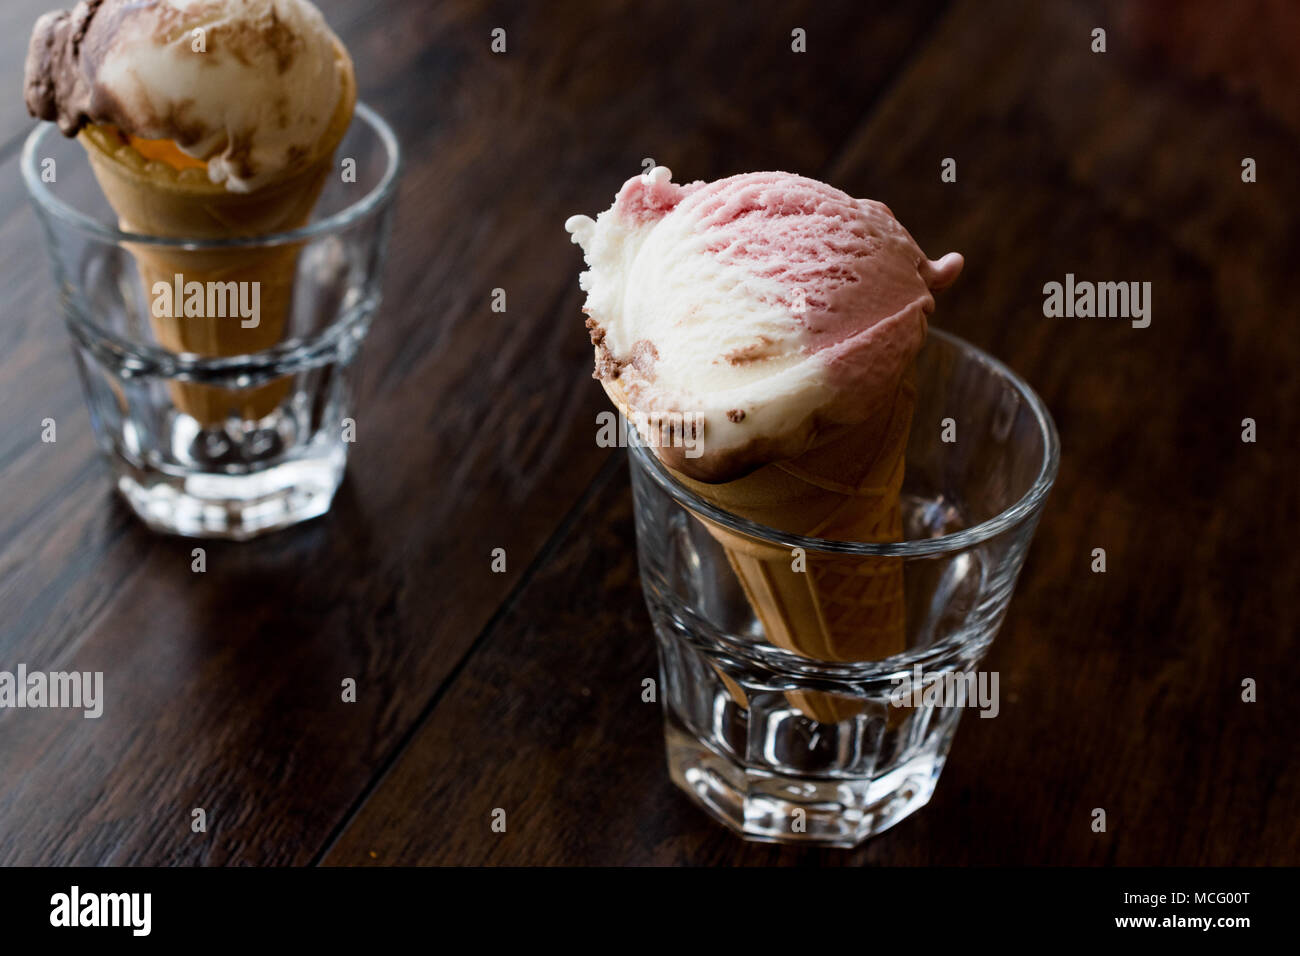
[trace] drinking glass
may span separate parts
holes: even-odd
[[[1003,618],[1058,465],[1059,443],[1049,411],[1027,384],[1003,364],[954,336],[932,329],[916,363],[917,394],[901,489],[902,541],[882,544],[817,539],[779,532],[720,509],[685,487],[632,432],[629,441],[638,552],[643,588],[658,644],[669,772],[673,781],[714,818],[749,839],[853,847],[925,806],[933,792],[964,708],[979,706],[982,715],[996,715],[997,676],[976,670]],[[879,661],[819,660],[772,643],[719,539],[785,549],[811,567],[822,563],[852,573],[855,563],[871,574],[886,566],[901,568],[905,648]]]
[[[122,231],[81,146],[44,122],[27,137],[22,160],[23,176],[43,230],[97,441],[109,461],[114,483],[136,514],[155,530],[199,537],[245,539],[327,513],[344,471],[348,446],[355,439],[354,390],[358,355],[380,301],[380,286],[401,159],[398,142],[387,122],[360,103],[307,226],[271,235],[216,240],[134,234]],[[207,278],[253,280],[224,282],[186,280],[185,271]]]

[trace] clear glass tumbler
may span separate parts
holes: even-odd
[[[400,162],[399,143],[388,125],[372,110],[360,104],[307,225],[292,231],[243,239],[168,238],[123,232],[79,142],[62,137],[51,123],[38,126],[26,140],[22,163],[24,180],[43,226],[63,311],[89,405],[94,433],[111,464],[115,484],[135,512],[153,529],[192,536],[245,539],[326,513],[343,476],[348,446],[355,438],[353,391],[357,357],[377,307]]]
[[[748,839],[853,846],[896,823],[929,802],[965,704],[995,715],[997,705],[977,694],[978,665],[1002,621],[1038,519],[1056,474],[1060,449],[1053,421],[1040,398],[1007,367],[956,337],[932,329],[916,365],[917,400],[906,453],[901,499],[903,534],[900,543],[876,544],[814,539],[775,531],[719,509],[684,487],[632,433],[629,439],[637,541],[643,587],[658,643],[669,769],[673,781],[716,819]],[[788,549],[794,569],[834,568],[849,579],[855,574],[900,573],[905,648],[881,660],[859,662],[816,659],[771,643],[732,562],[744,541],[766,550]],[[985,673],[983,690],[998,687]]]

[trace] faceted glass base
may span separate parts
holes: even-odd
[[[925,805],[931,797],[944,762],[943,752],[920,755],[874,779],[815,779],[761,771],[708,749],[696,736],[673,725],[671,718],[666,724],[667,754],[671,779],[714,819],[747,839],[762,842],[798,843],[851,848],[886,830]]]
[[[194,473],[175,476],[156,471],[138,470],[119,458],[113,460],[119,490],[141,519],[153,530],[193,537],[245,540],[326,514],[341,480],[346,460],[342,445],[332,447],[318,457],[297,458],[263,470],[241,475]]]

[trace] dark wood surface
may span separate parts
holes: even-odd
[[[191,542],[148,534],[113,497],[95,449],[43,251],[17,175],[17,150],[29,125],[17,100],[22,48],[42,1],[10,0],[0,15],[0,54],[13,95],[0,103],[0,247],[6,304],[0,339],[0,668],[104,670],[109,702],[100,721],[55,711],[0,711],[0,864],[521,864],[1300,863],[1296,610],[1300,328],[1295,278],[1299,69],[1282,41],[1296,17],[1276,4],[1246,4],[1227,27],[1215,5],[913,2],[866,13],[858,3],[537,3],[327,0],[319,4],[355,54],[362,96],[396,125],[408,157],[381,313],[367,346],[356,447],[331,516],[251,544],[209,544],[207,573],[190,572]],[[749,846],[709,822],[666,779],[658,706],[639,702],[640,681],[657,667],[635,565],[626,462],[594,444],[594,415],[604,407],[580,316],[579,255],[561,228],[568,214],[600,211],[647,156],[691,180],[762,168],[787,168],[887,202],[931,255],[960,249],[968,266],[935,321],[1005,359],[1043,394],[1063,435],[1062,470],[989,665],[1002,675],[1000,719],[964,721],[931,806],[853,853]],[[1065,276],[1153,282],[1153,324],[1042,317],[1042,284]],[[490,53],[489,32],[507,29],[508,53]],[[958,160],[958,182],[939,182],[942,158]],[[338,700],[343,678],[358,680],[357,704]],[[1091,832],[1091,808],[1107,808],[1108,832]],[[58,443],[39,442],[44,417],[57,419]],[[1244,156],[1258,160],[1259,182],[1240,181]],[[209,833],[191,833],[192,808],[206,809]],[[1108,53],[1088,49],[1096,26],[1108,29]],[[1094,547],[1107,549],[1107,574],[1089,571]],[[1259,703],[1240,702],[1246,677],[1259,681]],[[490,311],[492,289],[507,289],[508,313]],[[1242,418],[1258,420],[1258,442],[1241,442]],[[807,30],[808,53],[790,52],[793,28]],[[507,572],[491,573],[490,552],[506,548]],[[488,828],[496,807],[508,811],[506,834]]]

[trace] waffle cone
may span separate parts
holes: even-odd
[[[179,169],[168,163],[147,158],[110,126],[89,126],[79,134],[95,174],[124,231],[156,236],[208,240],[254,237],[293,230],[306,225],[334,163],[334,153],[351,123],[356,97],[354,74],[348,52],[339,46],[343,92],[331,124],[311,157],[270,184],[243,194],[211,182],[203,168]],[[291,243],[272,247],[189,250],[135,243],[126,245],[137,262],[149,304],[156,282],[173,287],[179,274],[185,283],[259,283],[260,313],[256,326],[245,328],[239,315],[184,316],[183,302],[173,302],[175,318],[148,313],[156,339],[165,349],[208,357],[225,357],[255,353],[281,342],[289,319],[300,244]],[[232,415],[243,419],[258,420],[273,411],[288,393],[292,382],[286,377],[245,390],[185,382],[168,383],[175,405],[205,426],[219,424]]]
[[[794,460],[770,464],[740,479],[720,484],[702,483],[673,471],[677,480],[714,506],[776,530],[811,537],[860,542],[900,541],[902,526],[899,497],[915,396],[914,371],[910,369],[898,380],[892,400],[881,405],[867,420]],[[812,659],[843,662],[880,660],[903,651],[906,647],[902,558],[806,553],[800,561],[790,549],[731,530],[702,515],[696,516],[721,545],[770,643]],[[816,692],[790,692],[786,696],[797,709],[819,722],[836,722],[862,712],[860,703]],[[745,706],[732,680],[727,686],[734,699]]]

